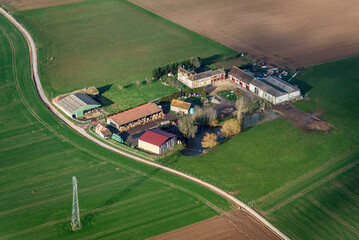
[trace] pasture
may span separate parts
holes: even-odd
[[[16,12],[15,15],[29,30],[38,46],[40,71],[45,91],[49,98],[81,88],[93,85],[99,88],[112,87],[103,92],[103,96],[116,104],[110,110],[116,109],[121,110],[162,97],[179,90],[157,83],[145,84],[138,89],[134,82],[152,78],[152,68],[175,61],[187,59],[192,56],[209,57],[234,54],[234,51],[202,36],[155,15],[135,5],[124,0],[91,0],[52,7]],[[133,88],[125,89],[129,85]]]
[[[358,209],[359,189],[357,176],[359,155],[358,142],[359,97],[357,93],[359,89],[356,73],[358,69],[359,56],[349,58],[308,68],[303,71],[293,83],[298,85],[308,95],[307,99],[296,102],[296,106],[306,111],[320,113],[322,118],[332,124],[334,130],[328,133],[307,133],[295,127],[288,121],[281,119],[256,126],[236,136],[202,156],[194,157],[185,157],[178,155],[166,160],[166,164],[176,167],[185,169],[212,181],[234,193],[240,198],[253,204],[258,211],[276,226],[293,239],[355,239],[359,237],[358,224]]]
[[[357,239],[359,235],[359,186],[358,175],[359,151],[357,147],[326,166],[310,176],[305,176],[302,180],[292,184],[274,194],[272,194],[259,201],[257,207],[262,209],[265,217],[294,239]]]
[[[181,178],[126,158],[105,149],[83,138],[49,112],[39,99],[34,89],[29,66],[29,53],[26,41],[18,30],[0,14],[0,51],[3,55],[0,59],[0,99],[0,173],[0,239],[9,239],[142,239],[150,237],[218,215],[217,211],[229,209],[228,202],[205,188]],[[76,232],[70,231],[72,188],[71,178],[74,174],[78,178],[80,212],[83,229]]]
[[[279,119],[272,122],[264,123],[251,128],[220,144],[216,147],[205,154],[196,156],[186,156],[179,153],[160,160],[163,164],[186,171],[203,178],[210,182],[213,182],[222,188],[236,193],[236,197],[248,203],[257,199],[269,193],[315,168],[327,161],[332,157],[344,152],[350,147],[356,144],[356,142],[339,131],[333,131],[329,133],[308,133],[294,126],[294,124],[284,119]]]
[[[359,53],[359,35],[356,30],[359,19],[357,12],[359,8],[359,2],[350,0],[337,1],[315,0],[304,0],[290,1],[272,0],[262,1],[258,0],[252,1],[246,1],[224,0],[220,1],[210,0],[197,0],[195,4],[190,0],[171,1],[161,0],[130,0],[138,5],[174,22],[203,35],[239,52],[248,52],[250,56],[285,67],[295,67],[307,66],[354,55]]]
[[[296,84],[308,93],[308,100],[301,100],[295,105],[307,111],[321,113],[321,117],[332,124],[335,129],[356,141],[356,146],[341,154],[333,157],[327,162],[313,171],[306,174],[258,200],[255,206],[267,218],[290,236],[297,239],[304,239],[308,238],[321,239],[355,239],[359,237],[358,214],[359,192],[358,165],[359,157],[358,140],[359,134],[358,130],[359,98],[357,92],[359,88],[356,73],[358,69],[359,56],[353,57],[305,69],[294,82]]]

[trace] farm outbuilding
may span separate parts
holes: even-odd
[[[240,85],[242,87],[247,89],[248,91],[251,82],[256,79],[255,77],[244,71],[235,66],[234,65],[228,74],[228,78],[235,83]]]
[[[250,83],[250,91],[254,93],[258,96],[274,104],[274,105],[278,104],[295,99],[300,97],[300,90],[296,87],[281,79],[271,76],[269,76],[263,79],[256,79]]]
[[[112,132],[106,127],[99,123],[95,128],[95,130],[96,134],[98,134],[101,138],[105,139],[103,138],[110,138],[112,136]]]
[[[135,127],[143,124],[163,117],[164,115],[161,108],[156,104],[154,103],[148,103],[138,107],[122,112],[108,118],[107,119],[107,124],[108,124],[118,129],[120,132],[125,131],[133,127]]]
[[[84,116],[86,113],[98,108],[101,106],[100,104],[86,94],[76,93],[64,95],[60,98],[56,98],[53,100],[54,104],[66,114],[72,118],[78,118]]]
[[[173,147],[177,144],[177,136],[173,134],[157,129],[154,129],[152,130],[146,131],[138,140],[138,147],[150,152],[157,154],[161,154],[165,152]]]
[[[170,110],[175,112],[178,113],[184,114],[188,115],[190,113],[191,103],[186,102],[174,99],[173,99],[170,106]]]

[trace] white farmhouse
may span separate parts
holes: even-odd
[[[178,80],[186,85],[191,88],[196,88],[203,87],[221,80],[225,80],[225,71],[221,69],[215,70],[211,70],[203,72],[198,73],[194,71],[188,71],[181,67],[178,70]]]

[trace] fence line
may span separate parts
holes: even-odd
[[[146,156],[134,151],[132,151],[129,149],[121,146],[117,144],[111,142],[98,136],[94,131],[93,133],[92,127],[89,127],[89,129],[90,133],[97,137],[98,138],[99,138],[109,144],[113,146],[128,152],[144,158],[148,159],[152,161],[154,161],[154,159],[150,157]]]

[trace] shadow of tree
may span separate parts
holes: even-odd
[[[98,88],[99,92],[100,95],[106,92],[111,89],[111,87],[114,85],[112,84],[108,84],[110,85],[106,85]]]

